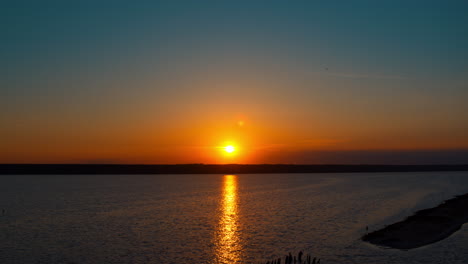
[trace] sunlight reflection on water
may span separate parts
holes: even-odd
[[[241,262],[240,252],[242,248],[238,234],[238,210],[237,187],[237,175],[224,175],[223,182],[223,190],[221,205],[221,215],[217,232],[216,251],[216,263],[236,263]]]
[[[383,263],[394,264],[439,263],[468,264],[468,224],[447,239],[419,249],[404,251],[382,249],[359,241],[367,226],[374,230],[403,219],[417,210],[432,207],[456,195],[468,192],[468,172],[422,172],[418,173],[360,173],[215,175],[211,174],[149,175],[1,175],[0,180],[0,210],[5,209],[5,215],[0,215],[0,264],[31,263],[48,263],[52,264],[71,263],[99,264],[103,263],[136,264],[194,263],[198,264],[261,263],[280,257],[289,252],[296,253],[301,250],[321,259],[328,264],[357,263]]]

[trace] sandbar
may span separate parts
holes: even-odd
[[[436,207],[428,209],[420,210],[413,215],[400,222],[395,223],[384,228],[367,234],[362,237],[362,240],[369,242],[376,245],[405,250],[413,249],[434,243],[444,239],[461,229],[462,225],[468,221],[468,193],[448,200]]]

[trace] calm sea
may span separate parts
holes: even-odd
[[[433,172],[427,173],[271,174],[243,175],[52,175],[0,176],[0,210],[5,209],[0,218],[0,263],[248,263],[268,260],[292,252],[304,251],[322,259],[323,263],[468,263],[468,225],[445,240],[422,248],[406,251],[380,248],[360,241],[360,236],[364,234],[366,226],[373,230],[402,219],[420,209],[434,206],[455,195],[468,192],[468,172]]]

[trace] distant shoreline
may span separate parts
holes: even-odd
[[[462,225],[468,222],[468,193],[448,200],[436,207],[419,211],[414,214],[403,221],[395,223],[384,228],[370,233],[362,237],[363,241],[382,246],[406,250],[420,247],[434,243],[444,239],[461,229]]]
[[[189,164],[167,165],[149,165],[127,164],[0,164],[0,175],[5,175],[12,174],[16,175],[25,174],[249,174],[282,173],[331,173],[386,172],[420,172],[443,171],[468,171],[468,164],[464,165],[306,165],[284,164],[226,164],[222,165],[214,164]]]

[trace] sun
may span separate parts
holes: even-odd
[[[224,146],[224,150],[228,153],[232,153],[236,150],[234,146],[230,145],[229,145],[225,147]]]

